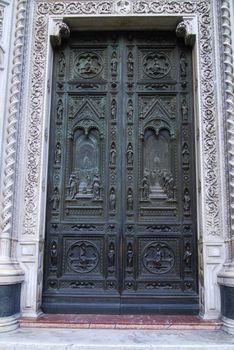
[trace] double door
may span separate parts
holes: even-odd
[[[66,313],[196,313],[198,309],[197,283],[195,175],[194,162],[194,142],[191,51],[172,33],[152,32],[116,32],[76,33],[55,52],[54,64],[50,140],[50,152],[48,172],[48,184],[43,308],[45,312]]]

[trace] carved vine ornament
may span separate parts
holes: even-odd
[[[205,221],[207,235],[220,236],[220,226],[218,168],[217,152],[216,115],[213,60],[213,31],[211,15],[211,1],[131,1],[125,0],[123,1],[38,1],[35,9],[34,32],[34,58],[32,70],[32,89],[28,128],[29,132],[28,137],[27,167],[26,176],[24,218],[24,234],[36,234],[37,228],[38,202],[40,187],[40,172],[42,132],[42,120],[44,97],[45,74],[48,30],[48,20],[50,16],[88,15],[115,14],[127,15],[132,14],[136,15],[163,14],[178,14],[189,15],[196,14],[199,20],[199,42],[201,87],[201,115],[203,127],[202,134],[204,162],[203,166],[204,172],[203,178],[205,179],[204,188],[206,206]],[[191,46],[194,42],[194,36],[191,32],[191,24],[186,21],[177,26],[177,36],[185,36],[185,41]],[[70,33],[68,27],[60,22],[56,26],[56,31],[52,35],[52,39],[55,45],[59,45],[62,36],[66,36]],[[129,74],[131,74],[131,57],[129,57]],[[77,66],[78,73],[82,74],[82,67]],[[165,57],[165,70],[169,68]],[[113,56],[113,73],[115,68]],[[148,75],[155,74],[149,70]],[[114,112],[114,100],[113,102],[113,114]]]

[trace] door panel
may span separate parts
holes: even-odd
[[[196,268],[196,227],[194,145],[191,53],[173,34],[161,32],[131,33],[104,32],[100,33],[76,33],[55,52],[53,99],[52,105],[46,234],[45,272],[43,298],[43,308],[45,312],[165,313],[197,313],[198,307]]]

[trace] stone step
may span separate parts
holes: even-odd
[[[141,330],[137,329],[133,330],[109,329],[55,329],[25,328],[22,327],[11,333],[2,333],[0,337],[0,350],[93,350],[164,350],[168,349],[185,350],[227,350],[234,349],[234,337],[220,330]]]
[[[189,315],[100,315],[78,314],[43,314],[37,318],[21,318],[20,323],[22,327],[47,328],[80,328],[85,329],[89,328],[102,329],[138,329],[161,330],[186,330],[184,329],[191,330],[216,330],[221,328],[222,324],[219,320],[204,320],[197,316]]]

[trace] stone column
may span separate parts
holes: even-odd
[[[0,332],[15,329],[18,325],[17,321],[20,311],[20,291],[24,273],[17,262],[16,252],[17,236],[17,232],[14,228],[14,209],[16,169],[16,153],[18,137],[18,122],[19,118],[23,52],[24,38],[24,29],[27,0],[0,0],[0,92],[1,90],[0,100],[1,116],[4,116],[1,121],[0,126],[0,134],[2,142],[0,146],[0,199],[0,268]]]
[[[225,119],[227,134],[227,145],[226,145],[228,153],[227,166],[228,170],[227,185],[227,192],[229,199],[229,231],[226,236],[226,262],[218,275],[218,281],[220,285],[221,295],[221,311],[224,324],[223,328],[230,333],[234,334],[234,56],[234,44],[233,40],[234,34],[234,6],[232,0],[220,0],[220,24],[222,36],[221,46],[221,50],[223,54],[222,67],[224,84],[223,82],[224,101]]]

